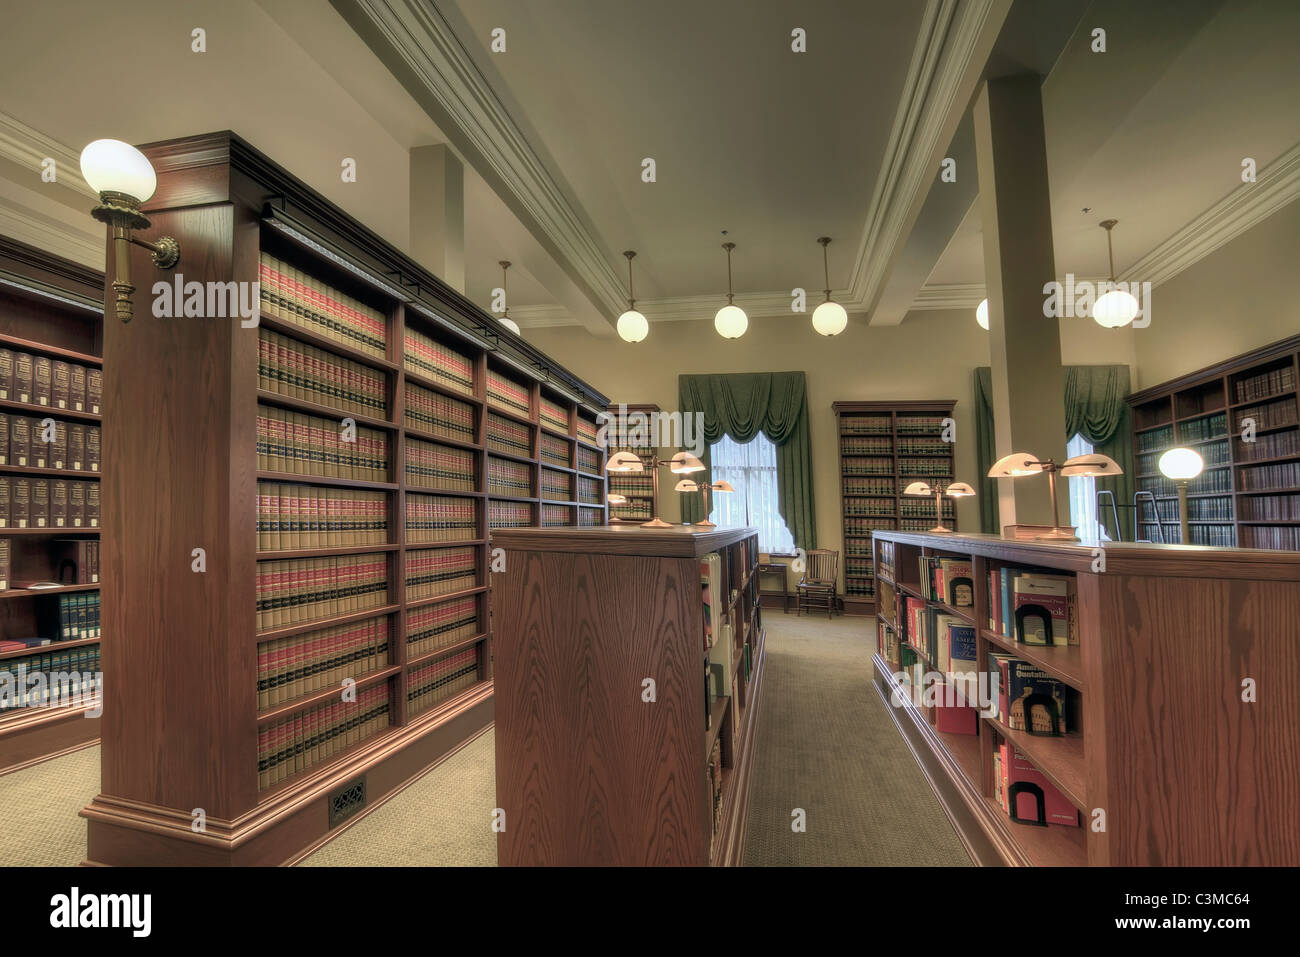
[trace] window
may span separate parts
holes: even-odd
[[[742,444],[725,435],[711,446],[712,482],[726,481],[732,485],[736,492],[710,492],[711,511],[710,519],[722,527],[757,526],[760,552],[794,554],[794,544],[792,536],[779,512],[775,445],[760,432],[750,442]]]
[[[1075,527],[1080,538],[1087,543],[1110,540],[1110,536],[1098,521],[1095,478],[1088,476],[1072,476],[1068,478],[1069,486],[1070,523]],[[1076,434],[1067,445],[1067,457],[1091,454],[1095,448],[1080,434]]]

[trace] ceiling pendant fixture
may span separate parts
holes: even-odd
[[[1129,324],[1135,319],[1141,309],[1137,300],[1128,290],[1112,288],[1097,299],[1093,306],[1093,318],[1101,325],[1108,328],[1119,328]],[[1107,231],[1108,250],[1110,269],[1110,282],[1113,288],[1116,281],[1111,238],[1111,231],[1118,221],[1114,219],[1107,219],[1098,224]]]
[[[502,289],[505,306],[503,315],[498,321],[517,336],[521,335],[520,328],[517,323],[509,318],[508,288],[507,281],[507,270],[512,265],[510,261],[498,261],[503,271],[503,284]]]
[[[990,328],[989,319],[989,303],[987,297],[978,304],[976,311],[976,320],[978,325],[987,332]]]
[[[645,316],[635,309],[635,300],[633,290],[632,267],[632,259],[637,255],[635,251],[629,250],[622,252],[628,262],[629,281],[628,286],[628,309],[618,318],[616,328],[619,336],[624,340],[630,343],[642,342],[648,335],[648,322]]]
[[[845,329],[847,324],[847,313],[843,306],[831,300],[827,255],[827,247],[832,238],[823,236],[817,240],[823,249],[826,300],[815,309],[812,318],[812,323],[816,332],[827,337],[837,335]]]
[[[748,325],[748,318],[745,312],[733,302],[733,294],[731,263],[731,251],[735,248],[736,244],[732,242],[723,242],[722,247],[727,251],[728,271],[728,304],[724,306],[716,313],[714,321],[716,330],[723,338],[732,339],[740,338],[746,332]]]

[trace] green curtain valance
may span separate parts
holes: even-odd
[[[778,508],[797,545],[807,550],[816,547],[810,435],[806,395],[806,381],[804,372],[679,375],[679,404],[682,414],[703,413],[704,461],[706,469],[701,480],[712,482],[710,446],[725,434],[740,443],[748,442],[761,432],[775,445],[779,496]],[[704,518],[702,497],[689,495],[682,500],[683,521],[694,522]]]

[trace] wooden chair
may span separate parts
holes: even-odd
[[[836,588],[838,565],[838,551],[827,549],[814,549],[807,552],[807,567],[797,587],[797,615],[805,608],[825,608],[830,619],[834,613],[836,601]]]

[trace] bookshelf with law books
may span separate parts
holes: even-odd
[[[873,565],[872,536],[878,530],[924,530],[934,526],[934,499],[903,495],[911,481],[952,481],[955,443],[944,441],[944,420],[951,416],[956,400],[930,401],[836,401],[832,406],[836,416],[840,461],[841,517],[843,528],[843,610],[848,614],[871,615],[877,603]],[[952,499],[943,498],[944,524],[956,530],[956,516]]]
[[[1300,665],[1296,644],[1275,623],[1300,613],[1300,556],[1262,551],[1124,543],[1107,545],[1102,566],[1091,547],[1007,540],[991,535],[882,532],[874,540],[881,601],[876,620],[875,687],[972,857],[979,864],[1042,865],[1227,865],[1300,863],[1300,842],[1283,817],[1257,811],[1286,804],[1300,785],[1300,771],[1291,765],[1265,772],[1257,757],[1285,746],[1294,716],[1287,699],[1242,695],[1244,678],[1272,686]],[[1213,801],[1193,782],[1220,781]]]
[[[9,238],[0,237],[0,671],[7,676],[0,702],[0,772],[12,770],[94,742],[99,736],[98,679],[101,641],[99,581],[103,400],[102,324],[104,275]]]
[[[131,324],[109,323],[104,355],[133,357],[106,380],[107,402],[159,409],[158,420],[121,423],[110,432],[108,467],[123,491],[105,510],[117,529],[106,558],[158,586],[150,596],[110,575],[103,608],[109,632],[128,634],[122,654],[107,657],[102,791],[86,810],[90,862],[272,864],[291,862],[490,724],[493,712],[490,550],[493,531],[546,522],[540,486],[539,435],[566,417],[575,443],[583,420],[605,406],[607,400],[233,134],[219,133],[145,147],[159,177],[154,227],[178,239],[187,280],[260,283],[260,314],[256,326],[231,319],[160,321],[138,307]],[[140,288],[155,280],[151,262],[133,254],[131,267]],[[200,838],[179,820],[204,807],[208,830]],[[227,209],[215,222],[204,212],[215,205]],[[197,548],[207,567],[193,569]]]
[[[507,810],[510,825],[497,835],[501,865],[617,866],[624,865],[738,865],[743,857],[765,656],[765,632],[758,597],[758,540],[754,529],[661,528],[509,529],[498,534],[506,559],[504,572],[493,577],[500,631],[496,647],[497,805]],[[646,676],[654,676],[654,705],[646,706]],[[571,601],[564,596],[588,592],[595,599]]]
[[[627,429],[628,419],[623,412],[653,416],[660,411],[658,404],[627,404],[611,406],[607,411],[611,428],[619,430],[614,434],[627,437],[630,444],[611,445],[607,451],[610,456],[623,452],[637,455],[642,461],[644,470],[639,473],[611,473],[608,477],[608,490],[610,494],[620,494],[627,500],[623,503],[609,505],[610,524],[643,524],[656,516],[654,496],[655,478],[653,463],[660,450],[653,444],[655,432],[634,435]]]
[[[1294,337],[1131,395],[1128,400],[1132,414],[1137,489],[1154,493],[1158,515],[1144,502],[1137,517],[1140,539],[1177,543],[1181,535],[1176,485],[1161,474],[1157,464],[1162,453],[1175,446],[1195,449],[1204,459],[1204,471],[1188,487],[1189,544],[1252,548],[1300,550],[1300,420],[1296,389],[1300,359],[1300,337]]]

